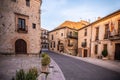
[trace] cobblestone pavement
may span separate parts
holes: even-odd
[[[38,57],[33,56],[31,57],[32,56],[22,55],[18,55],[16,56],[0,56],[0,80],[11,80],[12,76],[15,76],[16,70],[23,69],[27,71],[29,69],[35,67],[39,70],[40,70],[40,58]]]

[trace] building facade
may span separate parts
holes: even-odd
[[[51,51],[60,52],[66,53],[72,55],[76,56],[77,54],[78,48],[77,44],[78,46],[78,33],[77,29],[78,29],[83,26],[86,25],[87,22],[84,21],[78,22],[65,21],[65,22],[53,30],[49,32],[49,48]]]
[[[86,57],[90,56],[94,58],[100,58],[107,57],[105,58],[110,59],[114,60],[112,59],[119,60],[120,58],[120,34],[119,36],[120,32],[120,10],[117,11],[102,18],[90,24],[79,30],[78,47],[79,51],[78,52],[80,56],[81,54],[83,58],[84,57],[83,55],[87,56]],[[81,45],[83,40],[85,40],[85,38],[87,43],[86,47],[81,47],[84,45]],[[84,36],[84,35],[86,31],[85,29],[87,29],[88,36]],[[86,55],[87,50],[85,53],[84,50],[86,48],[88,48],[88,52]],[[107,53],[106,57],[105,55],[104,57],[104,51],[106,55],[106,53]]]
[[[49,32],[49,48],[51,51],[60,52],[66,53],[72,55],[76,55],[77,53],[77,45],[76,47],[77,43],[77,30],[66,27],[62,27],[62,28],[57,29],[53,31]]]
[[[120,59],[120,10],[119,10],[115,12],[103,18],[102,18],[99,20],[91,24],[92,30],[92,34],[91,49],[91,57],[101,58],[101,55],[103,58],[102,52],[105,50],[107,50],[108,54],[106,57],[109,59]]]
[[[90,53],[91,49],[91,27],[89,26],[87,26],[78,30],[78,55],[76,56],[85,57],[89,57],[91,54],[90,55],[91,51]]]
[[[24,53],[31,54],[38,54],[40,50],[40,41],[41,43],[40,36],[40,24],[41,26],[40,19],[40,15],[41,11],[40,9],[42,1],[40,0],[1,0],[0,3],[0,53],[15,54],[20,54]]]
[[[49,45],[48,38],[48,30],[41,28],[41,48],[44,49],[48,49]]]

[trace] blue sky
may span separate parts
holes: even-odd
[[[103,17],[119,9],[120,9],[120,0],[41,0],[43,1],[42,5],[41,22],[41,27],[45,28],[46,29],[51,30],[58,26],[62,23],[67,20],[72,21],[78,22],[79,21],[82,19],[83,20],[89,20],[89,18],[91,22],[95,20],[96,20],[97,17]]]

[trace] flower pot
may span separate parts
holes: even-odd
[[[49,72],[49,66],[47,65],[45,66],[41,66],[41,72],[44,73]]]

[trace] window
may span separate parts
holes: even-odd
[[[36,24],[34,22],[32,25],[33,30],[34,29],[36,29]]]
[[[55,47],[55,41],[54,43],[54,49]]]
[[[72,36],[72,32],[70,32],[70,36]]]
[[[103,46],[104,50],[107,50],[107,44],[104,44],[104,48]]]
[[[53,35],[51,37],[53,41],[54,36],[53,38]]]
[[[98,54],[98,45],[95,45],[95,54]]]
[[[87,36],[87,29],[85,29],[84,37],[85,36]]]
[[[68,46],[71,47],[73,46],[73,44],[69,39],[68,41]]]
[[[51,49],[52,47],[52,41],[50,45],[51,45]]]
[[[106,24],[105,27],[105,32],[104,39],[108,39],[109,35],[109,24]]]
[[[70,46],[70,40],[68,40],[68,46]]]
[[[99,36],[99,27],[97,27],[96,30],[96,36],[95,40],[98,40]]]
[[[30,0],[26,0],[26,6],[30,6]]]
[[[120,19],[118,22],[118,33],[120,36]]]
[[[61,36],[63,36],[63,33],[61,33]]]
[[[86,45],[87,47],[87,39],[84,39]]]
[[[18,30],[20,30],[25,31],[26,29],[26,24],[25,26],[26,22],[25,24],[25,19],[19,18],[18,19]]]
[[[16,2],[16,0],[12,0],[10,1]]]

